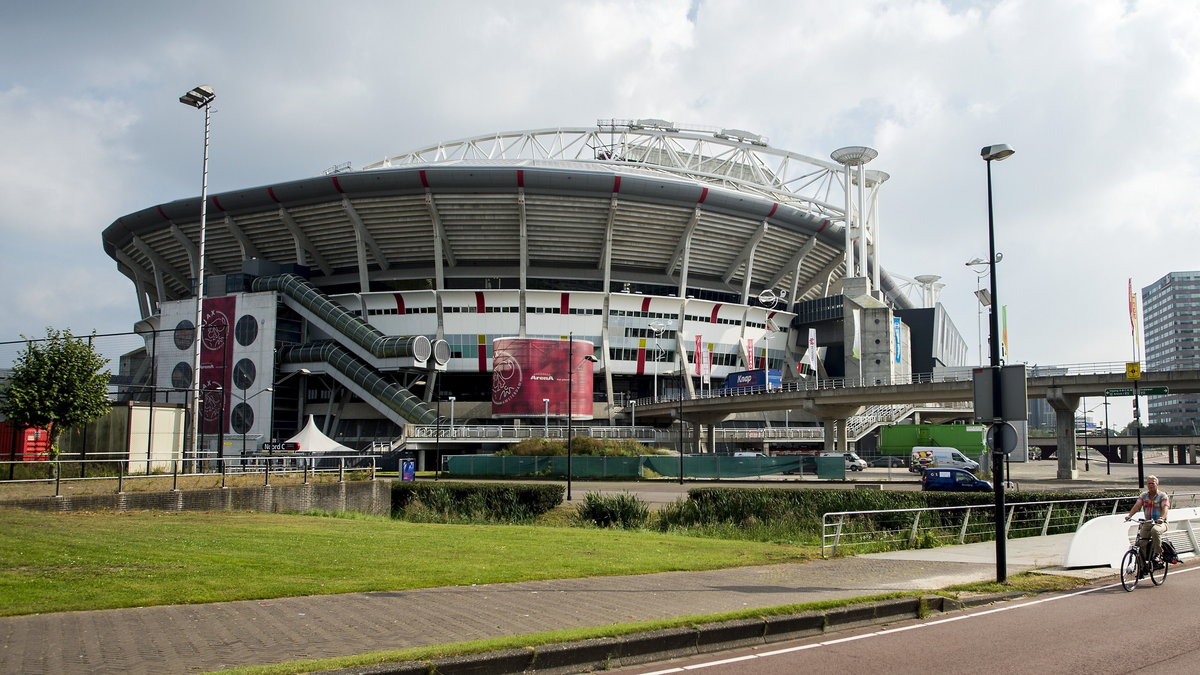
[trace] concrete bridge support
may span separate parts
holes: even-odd
[[[1056,421],[1057,456],[1058,462],[1057,478],[1072,480],[1079,478],[1076,456],[1075,429],[1075,413],[1078,408],[1080,397],[1076,395],[1066,395],[1061,387],[1051,387],[1047,389],[1046,400],[1055,411]]]

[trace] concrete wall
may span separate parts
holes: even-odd
[[[353,511],[385,516],[391,514],[391,479],[338,483],[313,483],[301,485],[244,487],[187,491],[149,492],[51,497],[0,502],[0,506],[46,511],[139,510],[195,511],[219,511],[226,510],[280,512],[299,512],[311,509],[334,511]]]

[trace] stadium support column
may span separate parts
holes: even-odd
[[[872,148],[861,146],[847,146],[831,152],[830,158],[845,167],[845,254],[846,266],[843,278],[863,277],[867,275],[865,255],[866,227],[863,210],[863,166],[878,156],[878,152]],[[856,256],[854,248],[854,239],[855,209],[852,198],[852,181],[851,167],[858,167],[859,205],[857,221],[860,253]]]

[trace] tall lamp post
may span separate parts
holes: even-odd
[[[982,333],[981,322],[982,308],[991,305],[990,292],[981,288],[982,278],[989,274],[988,262],[977,257],[965,263],[977,275],[977,287],[975,293],[978,300],[977,307],[977,339],[978,363],[983,364],[982,349]],[[1003,254],[998,254],[996,262],[1003,260]]]
[[[454,426],[455,424],[455,406],[456,396],[449,396],[448,399],[450,403],[449,432],[451,437],[455,436]]]
[[[572,449],[573,394],[573,383],[577,371],[586,362],[599,362],[593,354],[587,354],[577,365],[574,360],[573,339],[573,331],[568,337],[568,357],[567,382],[568,386],[567,407],[567,436],[566,440],[567,450],[567,481],[566,498],[568,502],[572,500],[572,481],[573,473],[572,460],[573,456]]]
[[[543,398],[544,410],[544,430],[543,437],[548,439],[548,410],[549,398]]]
[[[191,432],[193,453],[197,453],[200,433],[200,390],[202,303],[205,266],[206,240],[207,183],[209,148],[211,103],[215,98],[214,88],[209,85],[199,85],[178,98],[180,102],[195,108],[204,110],[204,133],[201,202],[201,212],[196,277],[194,281],[195,309],[195,330],[193,355],[192,420]]]
[[[992,415],[993,425],[1003,425],[1005,417],[1003,406],[1001,375],[997,284],[995,266],[997,261],[994,232],[994,218],[991,171],[991,162],[1003,160],[1015,153],[1007,143],[982,147],[981,156],[986,164],[987,176],[988,222],[990,293],[992,303],[989,314],[989,345],[993,408]],[[992,447],[993,480],[995,487],[995,520],[997,583],[1003,583],[1006,579],[1006,535],[1004,521],[1004,505],[1005,501],[1003,475],[1003,453]],[[996,433],[997,441],[1000,435]]]

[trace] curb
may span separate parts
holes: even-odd
[[[956,599],[935,595],[901,598],[820,611],[711,623],[688,628],[676,628],[638,633],[612,638],[600,638],[421,661],[410,661],[323,672],[333,675],[491,675],[511,673],[539,673],[545,675],[559,675],[615,669],[733,649],[764,645],[818,635],[832,631],[875,625],[1023,597],[1029,593],[1013,592],[981,595],[965,599]]]

